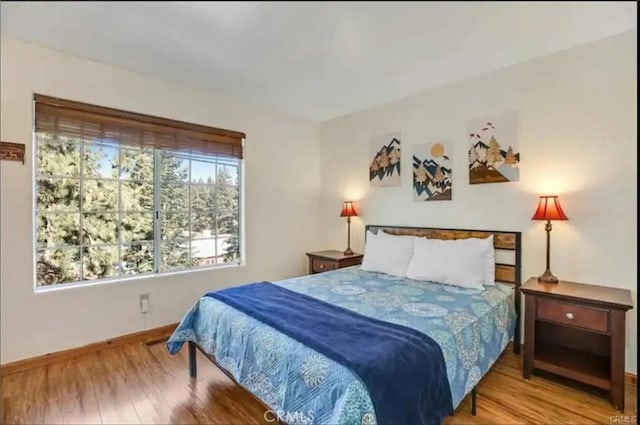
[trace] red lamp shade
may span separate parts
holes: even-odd
[[[340,217],[348,217],[357,216],[357,213],[353,205],[352,201],[345,201],[343,204],[342,209],[340,213]]]
[[[568,218],[563,211],[559,201],[558,196],[540,196],[539,203],[537,209],[533,215],[532,220],[568,220]]]

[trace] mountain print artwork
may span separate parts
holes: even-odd
[[[520,154],[518,149],[517,134],[517,116],[514,111],[500,115],[472,120],[468,125],[469,155],[469,184],[493,183],[519,181],[519,174]]]
[[[452,200],[452,187],[451,150],[449,141],[440,141],[431,143],[418,145],[413,145],[413,195],[415,201],[425,201],[448,200]]]
[[[400,186],[400,162],[401,157],[400,142],[400,133],[394,133],[389,135],[379,136],[372,139],[370,145],[370,154],[372,159],[370,164],[369,173],[369,178],[371,186],[381,187]]]

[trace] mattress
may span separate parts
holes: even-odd
[[[209,354],[242,386],[264,402],[283,422],[317,424],[375,424],[376,420],[374,408],[366,388],[358,377],[345,367],[266,325],[210,297],[202,297],[189,311],[168,342],[169,352],[177,352],[185,341],[193,341]],[[356,267],[274,282],[278,285],[374,318],[413,328],[428,335],[440,345],[445,361],[454,407],[471,391],[504,350],[513,335],[515,322],[512,285],[497,284],[484,290],[467,289],[364,271]]]

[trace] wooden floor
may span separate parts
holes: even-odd
[[[267,423],[264,418],[265,408],[198,353],[198,380],[188,378],[186,346],[178,356],[170,356],[162,343],[149,346],[139,343],[111,349],[4,377],[2,381],[2,424],[101,424],[160,424],[177,423],[254,424]],[[626,409],[624,413],[614,411],[607,399],[537,376],[527,382],[522,379],[520,357],[507,350],[478,386],[478,413],[476,417],[470,416],[470,398],[461,403],[454,416],[446,420],[445,424],[499,424],[552,423],[556,424],[627,423],[637,421],[636,386],[627,386]],[[625,418],[611,419],[614,415],[629,415]]]

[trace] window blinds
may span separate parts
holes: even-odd
[[[240,132],[210,127],[109,108],[36,94],[34,98],[35,104],[35,131],[68,137],[107,142],[113,142],[136,147],[149,147],[172,150],[221,155],[242,159],[244,133]]]

